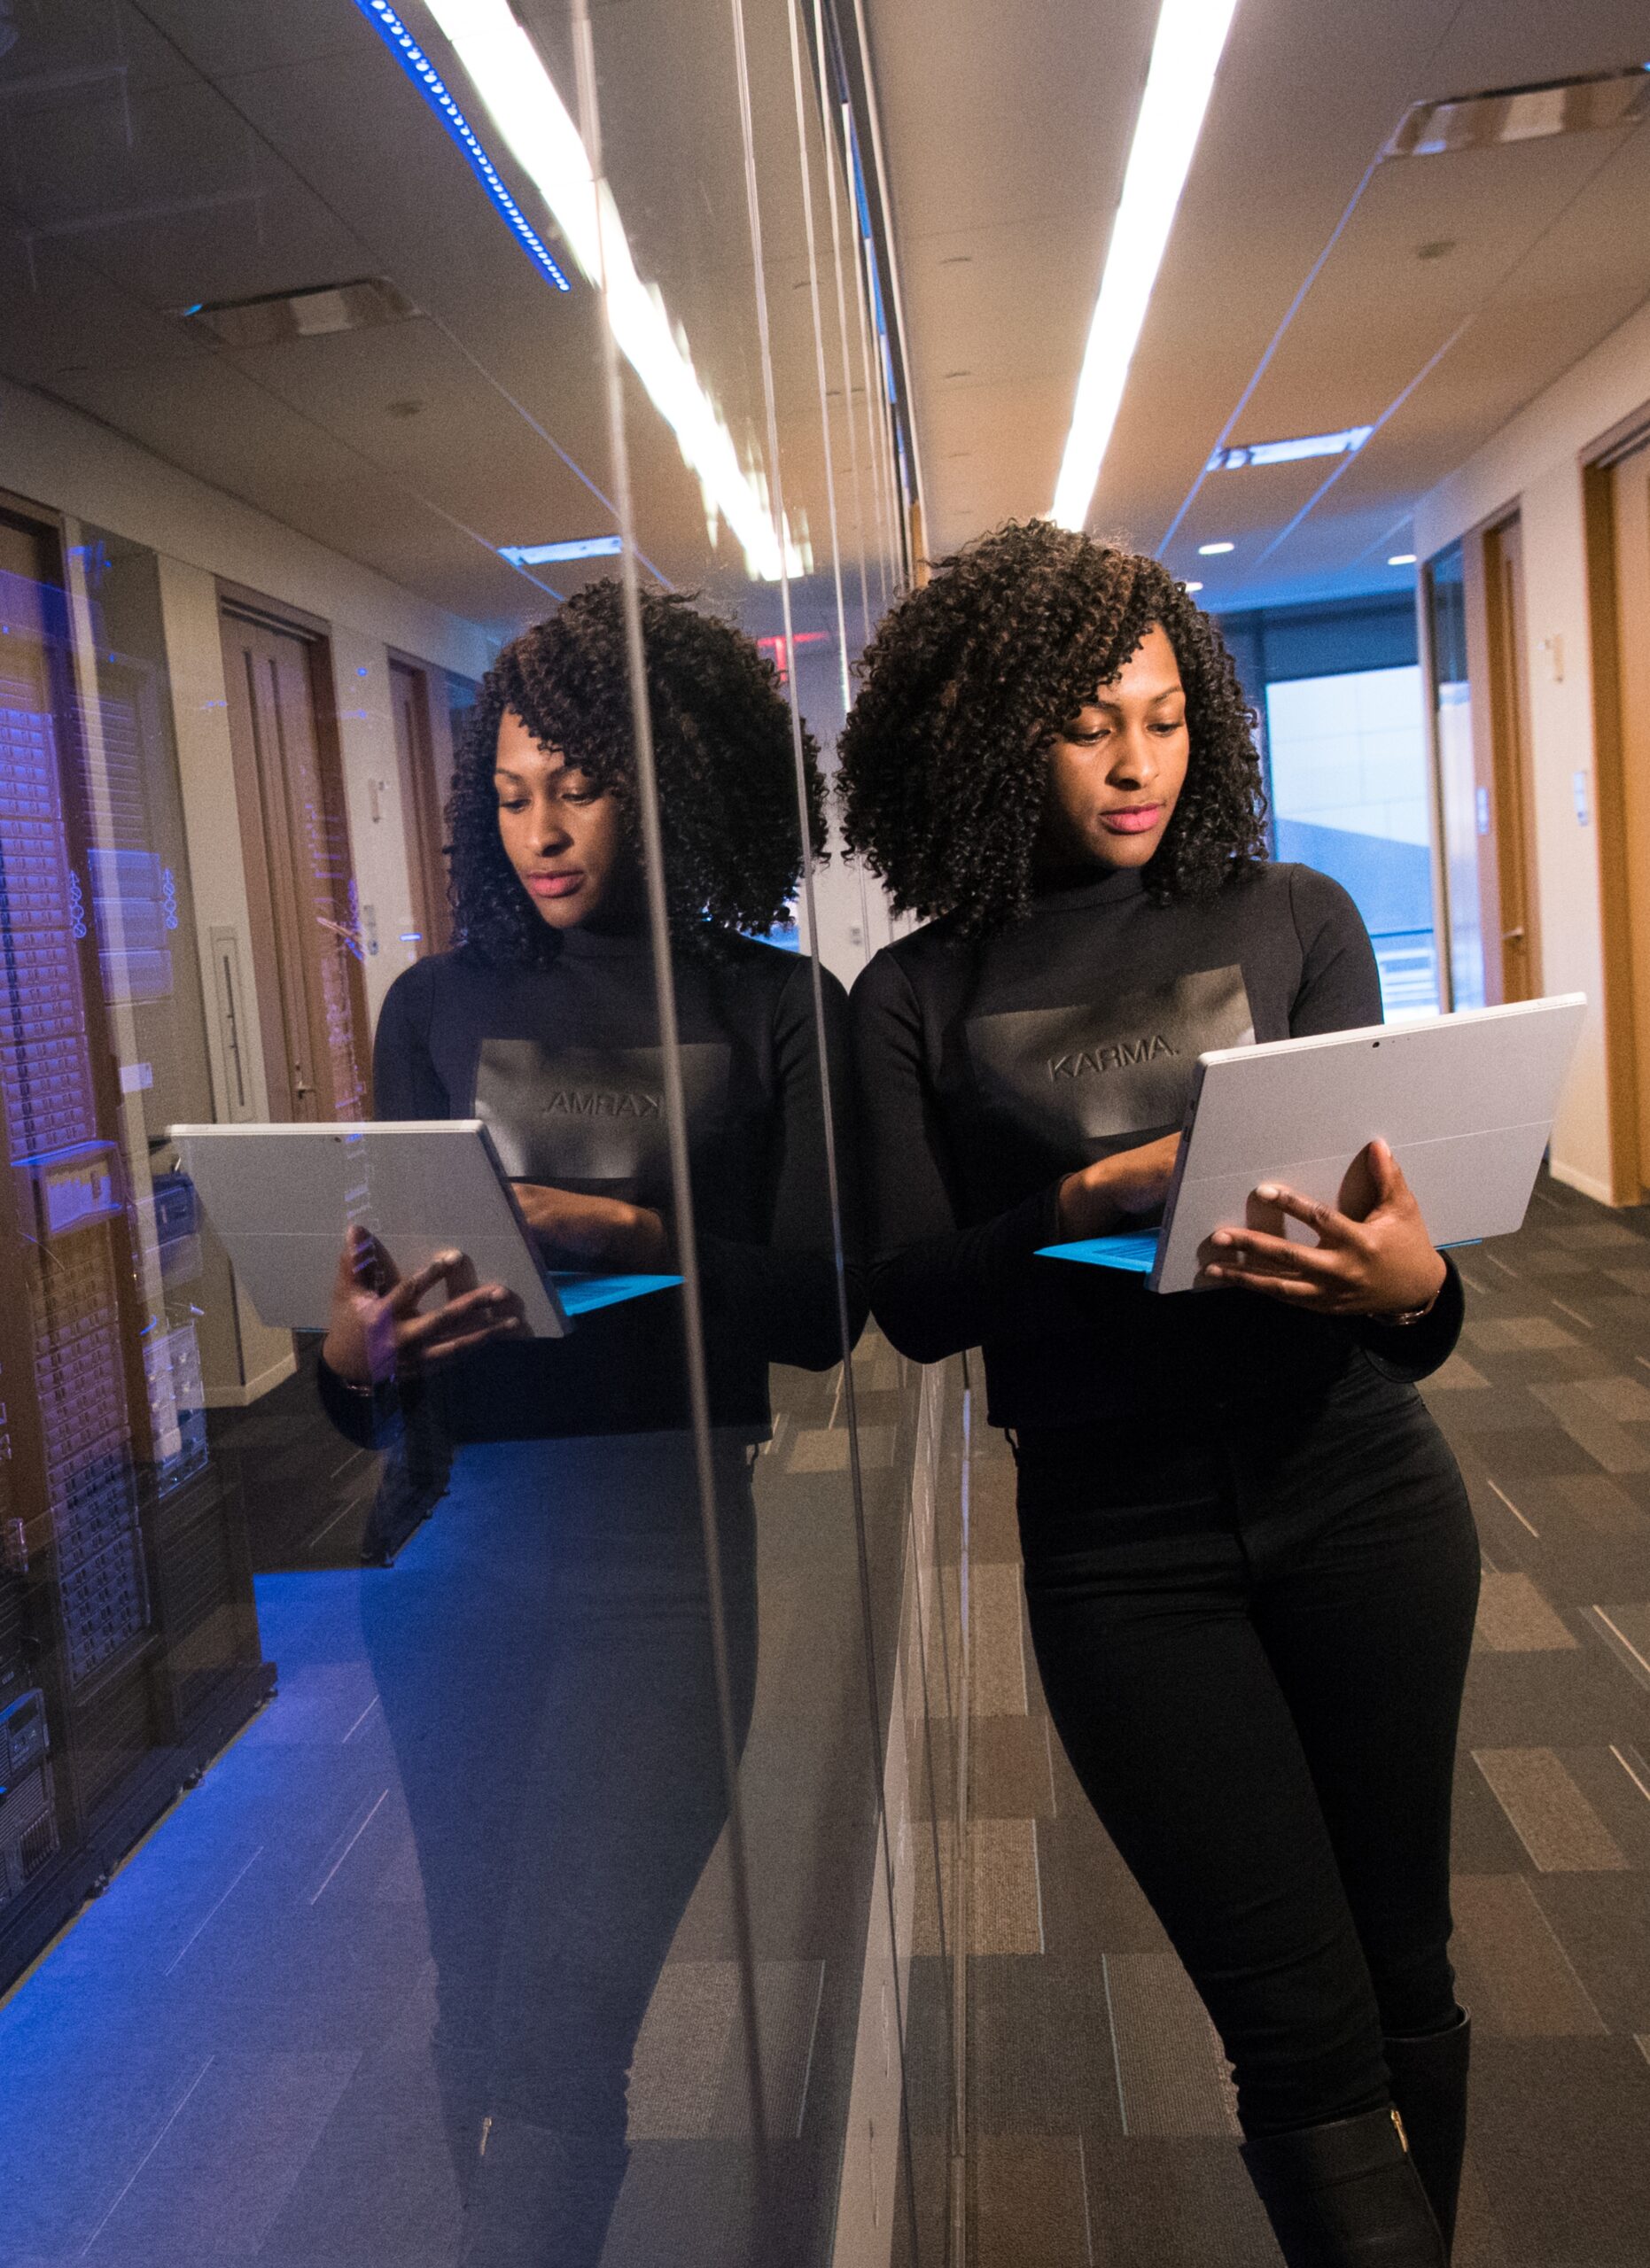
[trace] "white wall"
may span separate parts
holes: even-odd
[[[365,944],[364,975],[370,1023],[375,1028],[384,995],[396,975],[417,958],[417,946],[401,940],[415,925],[409,862],[413,841],[410,815],[403,813],[386,649],[382,642],[336,627],[331,639],[334,687],[351,845]]]
[[[348,626],[464,675],[479,679],[492,658],[490,643],[479,627],[434,605],[174,467],[88,416],[0,379],[0,485],[29,501],[78,516],[146,547],[336,624]]]
[[[1415,514],[1416,549],[1425,558],[1495,516],[1515,508],[1522,511],[1527,643],[1533,680],[1528,689],[1535,789],[1536,862],[1545,991],[1585,990],[1592,1006],[1553,1143],[1553,1168],[1560,1178],[1603,1200],[1611,1195],[1602,990],[1603,952],[1595,811],[1592,686],[1582,469],[1599,439],[1650,402],[1650,302],[1646,304],[1420,501]],[[1585,823],[1577,819],[1576,773],[1581,773]]]
[[[813,896],[819,927],[817,949],[821,960],[849,990],[866,962],[885,945],[913,925],[892,915],[885,891],[878,879],[846,857],[834,830],[830,858],[817,867],[813,878]],[[813,950],[804,908],[800,928],[803,950]]]
[[[232,1067],[228,1060],[212,944],[214,931],[232,934],[241,988],[235,1006],[239,1043],[239,1072],[256,1118],[268,1118],[269,1106],[259,1005],[253,983],[251,923],[233,777],[217,591],[214,577],[198,568],[164,555],[159,561],[161,610],[201,982],[214,1115],[224,1122],[234,1117]],[[213,1294],[199,1324],[199,1343],[208,1406],[240,1406],[291,1374],[294,1367],[291,1335],[263,1325],[214,1243],[208,1277]]]

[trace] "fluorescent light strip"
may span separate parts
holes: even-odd
[[[620,217],[605,186],[599,229],[595,185],[583,143],[533,43],[504,0],[425,0],[430,11],[459,57],[509,148],[543,197],[578,267],[590,283],[600,284],[604,252],[606,298],[615,339],[653,403],[675,434],[684,461],[698,478],[712,526],[719,515],[741,544],[750,573],[764,580],[779,580],[782,561],[764,476],[743,469],[725,423],[697,379],[689,353],[658,294],[642,283]],[[811,559],[788,536],[784,564],[792,574],[807,572]]]
[[[1121,401],[1123,391],[1194,153],[1237,0],[1164,0],[1084,358],[1051,515],[1062,526],[1083,529]]]
[[[565,293],[571,290],[570,282],[510,196],[486,152],[431,63],[387,0],[355,0],[359,9],[371,21],[467,159],[525,252],[553,287]]]
[[[1374,426],[1365,425],[1337,432],[1216,449],[1206,468],[1208,471],[1271,466],[1356,452],[1370,439]]]
[[[621,555],[623,547],[622,539],[618,533],[597,537],[521,547],[510,546],[500,547],[500,555],[513,564],[523,567]]]

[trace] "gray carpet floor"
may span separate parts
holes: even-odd
[[[1650,1213],[1612,1212],[1545,1179],[1521,1233],[1463,1254],[1469,1315],[1460,1350],[1425,1391],[1466,1472],[1480,1529],[1485,1573],[1458,1770],[1455,1904],[1460,1993],[1475,2016],[1475,2091],[1457,2261],[1461,2268],[1646,2268],[1650,2262]],[[1237,2158],[1231,2089],[1213,2031],[1148,1909],[1083,1799],[1050,1733],[1024,1629],[1007,1450],[988,1434],[975,1448],[972,1572],[976,1662],[969,2146],[972,2260],[983,2268],[1273,2268],[1278,2256]],[[914,2028],[938,2041],[939,1963],[913,1979]]]

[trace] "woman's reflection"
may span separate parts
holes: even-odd
[[[727,1816],[678,1290],[585,1313],[564,1341],[529,1340],[512,1300],[455,1255],[401,1282],[385,1249],[357,1234],[345,1253],[320,1376],[328,1411],[354,1438],[380,1436],[416,1402],[456,1445],[451,1487],[435,1519],[365,1592],[369,1644],[412,1817],[440,1985],[436,2054],[449,2133],[466,2195],[464,2261],[570,2267],[596,2262],[626,2165],[627,2078],[641,2022],[673,1935]],[[376,1036],[374,1096],[383,1118],[484,1117],[549,1262],[560,1270],[671,1271],[674,1248],[655,979],[645,926],[620,590],[595,584],[504,651],[483,687],[448,810],[457,948],[407,970],[388,992]],[[768,1363],[824,1369],[842,1357],[809,966],[740,933],[773,925],[797,886],[802,856],[789,716],[773,670],[738,632],[672,596],[642,600],[703,1285],[724,1592],[739,1747],[749,1727],[757,1666],[752,1446],[769,1433]],[[821,786],[808,746],[809,822],[820,830]],[[444,1277],[448,1303],[428,1313],[419,1304]],[[844,1004],[827,977],[828,1023]]]

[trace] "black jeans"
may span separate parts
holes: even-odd
[[[1381,2038],[1441,2028],[1452,2014],[1448,1847],[1455,1739],[1480,1578],[1476,1533],[1456,1463],[1413,1387],[1391,1383],[1359,1352],[1341,1379],[1304,1410],[1215,1411],[1202,1423],[1041,1433],[1018,1441],[1020,1522],[1032,1638],[1051,1715],[1082,1786],[1166,1930],[1212,2017],[1235,2071],[1241,2122],[1251,2136],[1311,2125],[1377,2106],[1387,2098]]]
[[[375,1677],[400,1767],[436,1976],[439,2016],[432,2045],[458,2179],[489,2217],[466,2256],[594,2268],[625,2171],[628,2077],[639,2031],[673,1936],[728,1816],[728,1800],[710,1638],[706,1572],[691,1440],[665,1433],[464,1445],[455,1453],[449,1493],[390,1569],[363,1578],[364,1613]],[[748,1450],[736,1434],[715,1436],[722,1581],[736,1749],[742,1752],[751,1719],[757,1669],[755,1528]],[[554,2226],[515,2159],[494,2146],[479,2155],[488,2125],[554,2134],[562,2151]],[[538,2250],[521,2231],[539,2221]]]

